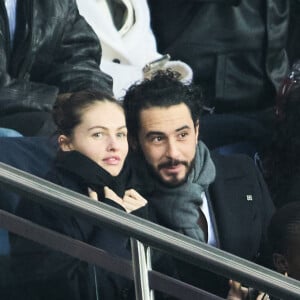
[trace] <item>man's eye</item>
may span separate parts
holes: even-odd
[[[161,142],[163,139],[163,137],[159,136],[155,136],[157,137],[153,137],[151,141],[156,142]]]
[[[182,139],[183,139],[188,136],[188,133],[187,132],[183,132],[179,134],[179,138]]]

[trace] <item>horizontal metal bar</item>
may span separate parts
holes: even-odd
[[[51,248],[79,259],[98,266],[102,268],[132,280],[134,279],[132,263],[129,261],[110,254],[105,251],[81,241],[76,240],[67,236],[46,228],[8,212],[0,210],[0,228],[4,228],[10,232]],[[185,300],[191,299],[191,295],[195,299],[203,299],[204,294],[207,297],[208,293],[200,289],[194,287],[155,271],[150,271],[149,274],[152,278],[150,287],[155,290],[162,292],[171,296],[180,296],[180,299]],[[9,282],[10,278],[6,276],[4,281],[2,277],[1,286],[9,285],[13,282]],[[211,300],[220,299],[222,298],[211,297],[204,299]],[[1,263],[3,263],[4,257],[2,257]]]
[[[56,250],[92,264],[95,264],[105,269],[113,272],[129,279],[133,279],[132,265],[130,261],[111,255],[107,252],[96,247],[46,228],[27,220],[4,211],[0,210],[0,228],[4,228],[10,232],[21,236],[25,238],[49,247],[54,250]]]
[[[78,214],[82,214],[88,218],[96,225],[105,226],[112,228],[137,239],[151,246],[164,251],[174,256],[200,267],[239,281],[275,296],[290,300],[299,299],[300,293],[300,289],[299,282],[290,278],[287,278],[273,271],[218,249],[197,241],[171,230],[148,221],[126,213],[114,208],[99,202],[91,201],[89,198],[47,181],[4,164],[0,162],[0,182],[5,186],[26,195],[41,204],[54,206],[61,209],[66,209],[71,213]]]
[[[178,280],[156,271],[151,270],[149,273],[149,278],[150,288],[157,290],[177,298],[181,300],[191,300],[189,299],[198,300],[219,300],[224,299],[215,295]]]

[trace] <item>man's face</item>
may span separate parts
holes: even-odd
[[[193,161],[195,157],[196,147],[198,139],[198,125],[195,127],[188,107],[183,103],[167,107],[154,107],[140,111],[140,118],[139,143],[144,154],[146,160],[154,172],[163,183],[172,186],[176,186],[182,184],[186,179],[193,165]]]

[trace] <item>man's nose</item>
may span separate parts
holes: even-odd
[[[168,142],[166,155],[168,158],[177,159],[179,155],[179,151],[178,146],[176,142],[177,141],[169,140]]]

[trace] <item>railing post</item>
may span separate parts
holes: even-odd
[[[148,271],[152,269],[151,264],[151,258],[150,247],[146,246],[138,240],[131,238],[131,243],[132,261],[133,271],[135,290],[136,300],[154,300],[154,292],[150,289],[149,282]]]

